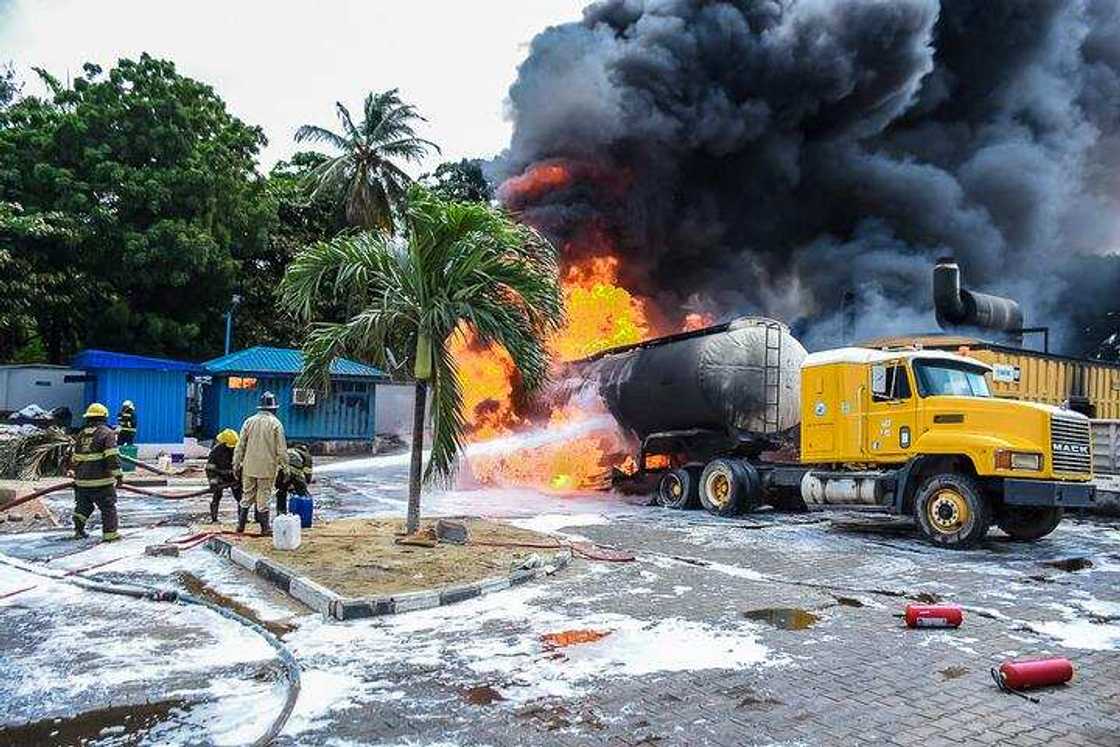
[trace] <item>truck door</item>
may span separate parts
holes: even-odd
[[[908,459],[912,453],[916,427],[916,402],[908,365],[903,360],[871,365],[869,372],[870,380],[865,411],[864,452],[875,461],[899,462]]]

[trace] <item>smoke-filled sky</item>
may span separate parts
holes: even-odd
[[[1078,353],[1092,347],[1083,330],[1085,322],[1120,305],[1120,235],[1120,5],[1114,0],[606,0],[588,7],[581,21],[549,28],[536,37],[511,92],[515,125],[511,146],[495,172],[501,177],[520,174],[532,165],[558,158],[573,177],[556,188],[511,200],[534,223],[559,240],[577,238],[592,225],[616,237],[628,262],[630,283],[674,307],[710,308],[719,314],[766,312],[796,323],[810,345],[937,328],[929,301],[933,258],[951,253],[961,260],[966,286],[1019,298],[1030,325],[1052,325],[1062,349]],[[845,293],[854,323],[845,327],[841,306]]]

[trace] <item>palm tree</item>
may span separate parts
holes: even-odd
[[[346,322],[315,324],[304,343],[304,382],[319,389],[329,386],[329,364],[338,356],[356,357],[395,373],[413,373],[415,394],[407,532],[418,530],[425,409],[429,382],[432,389],[432,447],[424,482],[453,476],[464,433],[461,392],[448,340],[467,324],[483,342],[501,344],[509,353],[529,391],[541,385],[547,377],[549,359],[543,340],[563,322],[563,302],[558,280],[558,253],[534,230],[511,220],[505,212],[484,203],[446,201],[415,185],[407,195],[402,239],[373,232],[345,235],[307,247],[291,262],[278,292],[284,306],[306,321],[321,302],[340,303],[348,310]]]
[[[412,106],[400,100],[398,88],[384,92],[368,94],[364,102],[362,122],[355,124],[348,109],[341,103],[335,103],[342,133],[314,125],[302,125],[295,134],[296,142],[325,143],[339,152],[311,171],[309,175],[313,199],[322,196],[342,196],[345,202],[347,219],[352,225],[367,229],[379,229],[391,234],[394,230],[396,218],[403,214],[403,202],[412,179],[393,161],[419,162],[432,150],[439,152],[438,145],[417,137],[412,125],[417,121],[425,121]]]

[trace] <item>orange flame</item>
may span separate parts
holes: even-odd
[[[507,351],[481,345],[471,330],[462,328],[452,341],[452,353],[458,366],[470,442],[479,442],[543,427],[550,429],[569,426],[583,435],[551,442],[534,439],[535,446],[468,456],[471,475],[483,484],[506,486],[531,486],[560,493],[602,487],[611,468],[626,464],[628,449],[623,436],[616,428],[583,431],[577,426],[605,413],[570,404],[548,413],[548,422],[519,412],[516,405],[519,386],[516,369]],[[619,282],[621,264],[608,231],[592,220],[563,248],[562,255],[568,258],[561,277],[567,324],[545,342],[555,361],[574,361],[613,347],[636,343],[658,332],[652,320],[655,312],[646,300],[632,294]],[[534,164],[523,173],[504,182],[497,193],[502,203],[515,209],[580,180],[592,180],[609,194],[621,194],[628,188],[629,177],[623,172],[612,172],[595,164],[557,159]],[[686,329],[702,327],[706,319],[695,313],[696,321],[685,320]]]
[[[612,347],[639,342],[652,334],[646,302],[618,285],[619,259],[610,255],[596,255],[573,262],[563,272],[562,287],[567,323],[545,343],[557,361],[577,360]],[[467,459],[474,478],[484,484],[503,486],[531,486],[560,493],[602,488],[611,467],[619,464],[626,450],[621,434],[612,429],[594,431],[569,440]],[[514,433],[533,425],[517,413],[513,402],[516,390],[516,370],[506,350],[482,346],[470,329],[464,329],[452,340],[452,352],[458,364],[470,441],[477,442]],[[579,422],[601,414],[571,405],[551,411],[547,426],[555,427]]]
[[[572,265],[567,270],[562,281],[567,323],[548,343],[553,355],[560,361],[576,360],[610,348],[638,342],[649,336],[650,328],[645,303],[618,285],[619,260],[613,256],[595,256]]]
[[[514,384],[517,374],[513,361],[504,348],[485,345],[480,342],[474,330],[464,325],[459,328],[451,339],[450,350],[457,365],[463,400],[463,409],[471,441],[488,440],[510,432],[523,422],[513,409]]]
[[[498,190],[499,199],[506,205],[519,204],[534,200],[547,193],[568,186],[572,181],[572,173],[568,165],[560,161],[552,160],[535,164],[520,175],[506,180]]]

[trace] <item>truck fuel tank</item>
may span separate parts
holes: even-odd
[[[820,471],[809,471],[804,474],[801,481],[801,497],[807,505],[879,505],[883,496],[883,484],[878,473],[865,476],[841,474],[832,474]]]

